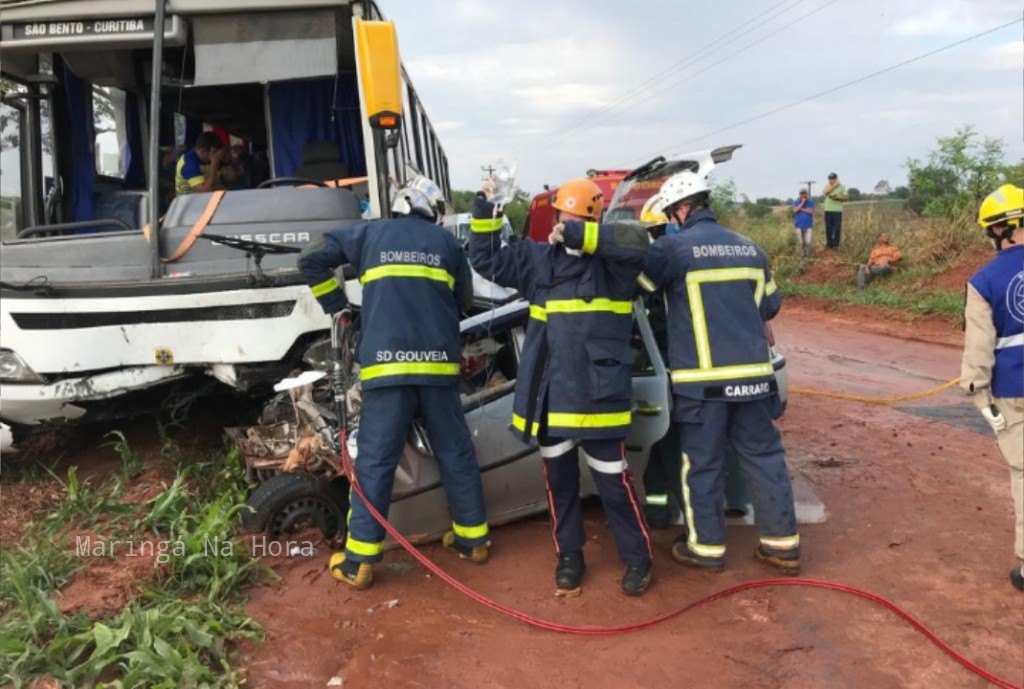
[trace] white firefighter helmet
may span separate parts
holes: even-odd
[[[661,201],[661,209],[666,212],[681,202],[699,194],[711,191],[705,176],[687,170],[675,174],[668,178],[662,185],[658,193]]]
[[[408,215],[412,213],[416,213],[434,221],[440,221],[445,212],[445,203],[443,194],[438,186],[432,180],[425,176],[417,174],[409,178],[393,197],[391,210],[400,215]]]

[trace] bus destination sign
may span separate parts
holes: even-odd
[[[45,38],[65,38],[95,36],[99,37],[108,36],[143,35],[152,35],[154,22],[152,18],[107,18],[102,19],[55,21],[12,24],[13,40],[27,40]]]

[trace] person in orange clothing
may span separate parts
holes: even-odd
[[[890,242],[889,233],[881,233],[875,246],[872,250],[867,263],[858,267],[857,286],[863,290],[873,277],[890,275],[897,266],[902,257],[901,253],[898,247]]]

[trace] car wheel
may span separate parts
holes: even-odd
[[[346,484],[341,479],[329,480],[324,477],[306,473],[280,472],[264,481],[251,493],[247,502],[249,509],[242,516],[242,528],[248,532],[264,532],[271,540],[296,533],[304,528],[315,527],[330,541],[343,541],[348,507],[348,493]]]

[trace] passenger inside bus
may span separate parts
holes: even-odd
[[[234,174],[231,167],[230,149],[224,145],[219,136],[213,132],[203,132],[196,140],[194,147],[183,154],[176,163],[175,190],[178,196],[193,193],[206,192],[227,188],[230,183],[234,181]]]

